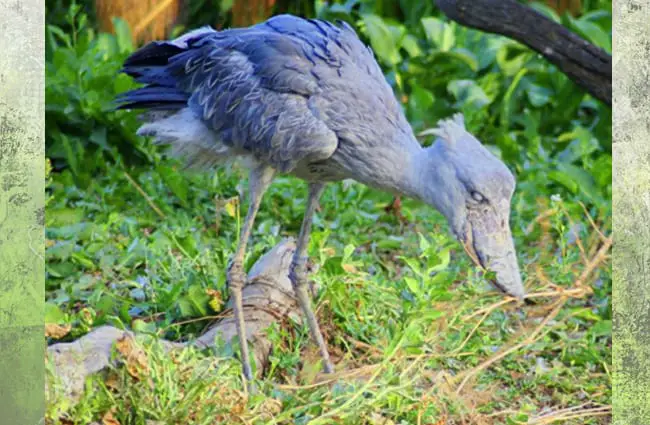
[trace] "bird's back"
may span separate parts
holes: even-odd
[[[123,108],[140,108],[168,111],[182,111],[173,125],[180,125],[191,116],[202,124],[201,137],[206,140],[213,133],[217,144],[222,143],[234,152],[251,155],[283,172],[305,173],[308,164],[326,164],[341,148],[353,156],[399,139],[395,134],[412,132],[372,53],[359,39],[353,29],[346,24],[338,26],[319,20],[308,20],[288,15],[280,15],[253,27],[220,31],[204,28],[189,33],[175,40],[151,43],[133,54],[124,64],[124,71],[147,86],[124,94],[119,99]],[[329,161],[329,173],[347,177],[346,161]],[[209,141],[203,140],[201,145],[209,148]]]

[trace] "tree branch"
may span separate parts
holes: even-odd
[[[446,16],[464,26],[490,33],[503,35],[522,43],[544,56],[547,60],[555,65],[573,81],[596,98],[611,106],[612,57],[607,52],[583,39],[563,26],[557,23],[531,8],[521,4],[514,0],[435,0],[437,5]]]

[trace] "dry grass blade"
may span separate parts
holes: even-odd
[[[462,321],[467,321],[479,315],[487,314],[502,306],[516,301],[516,298],[506,298],[488,306],[484,308],[478,310],[469,315],[464,317]]]
[[[125,171],[124,174],[127,179],[133,186],[143,197],[147,203],[156,213],[160,218],[166,219],[165,214],[157,207],[153,201],[149,196],[135,180]]]
[[[607,254],[613,243],[612,235],[606,238],[594,257],[591,259],[575,283],[575,286],[579,288],[583,286],[593,271],[602,263],[608,258],[608,254]]]
[[[448,354],[451,355],[459,353],[465,346],[481,325],[494,309],[496,309],[500,303],[496,303],[491,306],[492,308],[486,310],[479,320],[472,329],[467,336],[460,345]]]
[[[529,425],[543,425],[550,424],[555,422],[588,417],[611,415],[612,411],[612,406],[602,406],[591,408],[580,408],[583,406],[576,406],[576,407],[557,410],[532,418],[528,422]]]
[[[526,233],[531,233],[534,227],[534,226],[540,224],[557,213],[558,210],[556,208],[552,208],[545,211],[538,215],[529,225],[526,229]]]
[[[381,363],[363,366],[355,369],[336,372],[332,374],[328,374],[326,379],[323,379],[313,384],[301,385],[277,384],[273,387],[283,390],[307,390],[329,385],[341,380],[349,380],[349,379],[365,375],[370,374],[382,365]]]
[[[592,292],[591,288],[583,286],[578,288],[564,289],[558,286],[556,290],[532,293],[527,295],[526,298],[538,298],[561,297],[559,296],[570,298],[581,298],[588,294]]]
[[[603,242],[607,240],[607,238],[602,232],[597,225],[591,216],[586,206],[582,202],[578,202],[581,206],[590,224],[594,230],[599,236],[600,238]]]

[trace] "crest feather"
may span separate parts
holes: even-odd
[[[421,136],[428,135],[434,135],[440,138],[445,142],[452,145],[467,133],[464,122],[464,117],[462,113],[456,113],[450,118],[442,119],[438,121],[436,128],[427,130],[420,133]]]

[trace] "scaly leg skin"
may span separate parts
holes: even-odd
[[[233,302],[233,310],[241,351],[241,359],[244,376],[250,383],[253,378],[248,347],[243,310],[243,306],[242,291],[247,279],[243,268],[243,264],[248,240],[250,236],[256,216],[263,196],[273,179],[275,173],[272,168],[265,166],[260,166],[252,170],[249,177],[249,206],[247,215],[241,231],[239,242],[236,251],[231,260],[227,274],[227,279],[229,288]]]
[[[308,294],[308,283],[306,266],[309,242],[313,216],[320,197],[324,189],[324,184],[311,183],[309,187],[309,192],[308,201],[296,247],[289,275],[300,306],[304,314],[309,327],[311,336],[318,346],[323,363],[323,369],[325,373],[334,373],[334,368],[330,360],[329,353],[311,306],[311,300]]]

